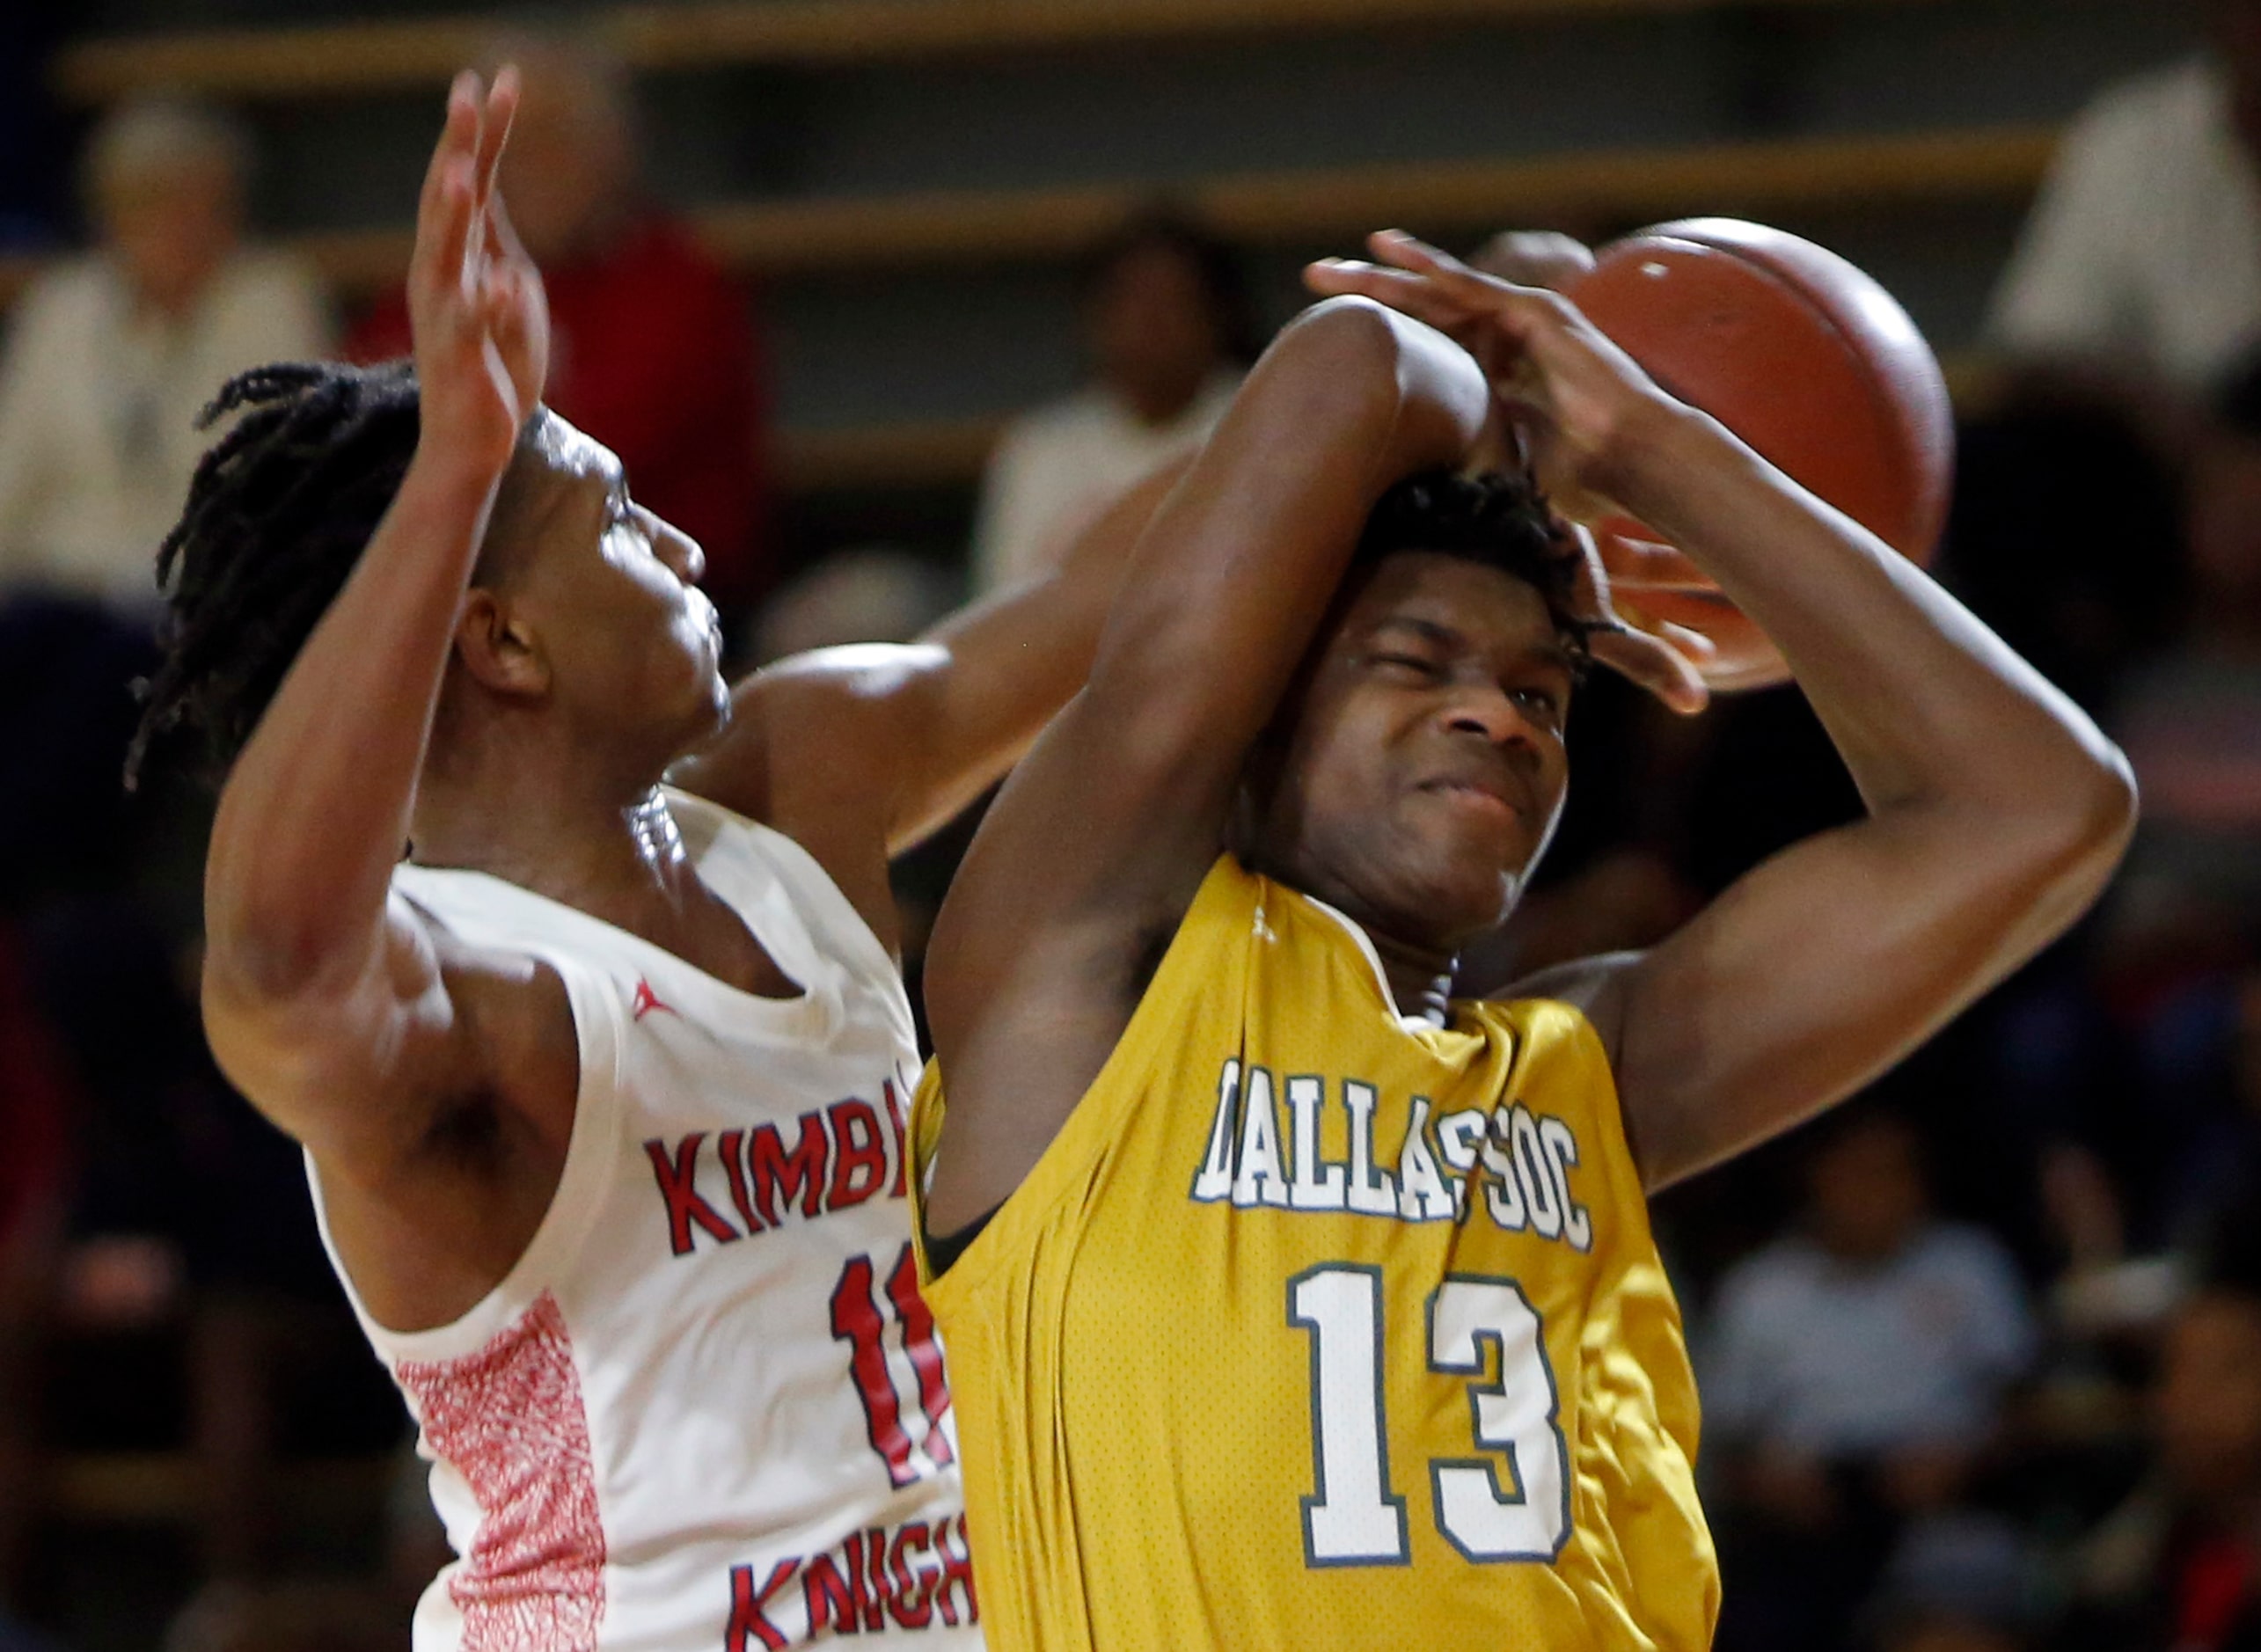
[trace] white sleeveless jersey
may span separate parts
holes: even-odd
[[[452,1326],[413,1334],[389,1333],[354,1306],[418,1421],[434,1498],[458,1558],[428,1590],[414,1620],[416,1652],[757,1652],[850,1634],[948,1651],[980,1646],[948,1389],[933,1321],[917,1291],[906,1189],[905,1118],[918,1066],[911,1011],[894,961],[817,864],[787,837],[672,792],[670,802],[703,881],[737,910],[803,996],[780,1001],[750,996],[600,920],[484,874],[401,866],[394,887],[466,941],[532,955],[558,971],[569,993],[582,1064],[577,1107],[561,1183],[531,1245],[501,1285]]]

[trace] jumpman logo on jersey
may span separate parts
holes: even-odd
[[[640,1022],[649,1013],[658,1012],[672,1014],[679,1014],[675,1009],[659,998],[652,988],[648,979],[640,978],[632,1005],[632,1021]]]

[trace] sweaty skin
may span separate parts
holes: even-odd
[[[1439,1011],[1457,949],[1500,918],[1542,845],[1562,788],[1561,727],[1538,662],[1539,622],[1509,576],[1417,554],[1393,556],[1321,632],[1372,503],[1398,477],[1470,455],[1495,399],[1515,420],[1551,498],[1580,514],[1616,506],[1658,527],[1781,647],[1863,793],[1867,818],[1795,846],[1749,874],[1651,952],[1575,964],[1513,990],[1578,1002],[1602,1033],[1646,1185],[1659,1188],[1793,1125],[1886,1068],[2067,925],[2101,889],[2132,829],[2133,796],[2125,762],[2087,719],[1928,577],[1780,474],[1714,421],[1668,397],[1559,296],[1481,276],[1400,235],[1372,243],[1393,267],[1329,261],[1309,274],[1324,303],[1282,335],[1142,541],[1087,688],[1038,742],[986,819],[938,923],[926,976],[936,1053],[950,1100],[927,1202],[931,1232],[948,1235],[991,1211],[1017,1187],[1105,1063],[1206,868],[1228,841],[1251,862],[1348,911],[1369,930],[1403,1012]],[[1424,653],[1400,642],[1439,612],[1458,621]]]
[[[800,990],[689,862],[659,786],[662,775],[799,841],[890,947],[898,932],[886,863],[991,784],[1080,681],[1128,546],[1170,479],[1137,489],[1087,533],[1057,574],[956,617],[916,644],[830,651],[788,661],[728,688],[698,545],[633,501],[617,457],[540,406],[549,340],[540,278],[510,232],[494,180],[518,92],[509,70],[488,91],[461,78],[424,186],[409,290],[421,400],[420,444],[391,507],[238,758],[223,791],[207,867],[203,1014],[215,1054],[243,1093],[312,1153],[337,1249],[378,1322],[403,1333],[452,1322],[506,1277],[550,1207],[571,1135],[579,1059],[563,984],[545,965],[455,939],[391,887],[404,843],[420,863],[479,869],[640,935],[742,990],[779,998]]]

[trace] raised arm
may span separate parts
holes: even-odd
[[[236,763],[222,794],[206,871],[203,1005],[208,1033],[223,1066],[265,1113],[327,1159],[360,1171],[401,1151],[429,1124],[431,1105],[483,1078],[445,981],[435,939],[391,888],[460,606],[498,487],[544,382],[547,326],[538,278],[511,241],[493,194],[494,172],[517,93],[509,71],[484,95],[474,76],[458,80],[423,189],[409,288],[421,393],[421,441],[395,499],[348,581],[311,636]]]
[[[793,656],[750,676],[735,690],[730,726],[716,745],[681,764],[672,778],[683,786],[787,833],[816,857],[886,943],[896,944],[896,919],[887,877],[888,861],[940,828],[1002,776],[1086,678],[1102,623],[1137,538],[1186,465],[1177,461],[1130,489],[1078,537],[1058,565],[1042,576],[957,612],[911,644],[844,646]]]
[[[937,1232],[971,1222],[1016,1188],[1105,1060],[1135,1005],[1138,965],[1172,931],[1218,849],[1242,764],[1321,623],[1373,500],[1403,474],[1460,461],[1485,428],[1491,398],[1473,360],[1441,335],[1372,304],[1321,305],[1289,326],[1252,372],[1229,413],[1145,529],[1084,691],[1045,732],[993,807],[947,900],[928,959],[928,1005],[952,1107],[928,1209]]]
[[[1563,493],[1598,493],[1653,525],[1698,564],[1782,651],[1862,792],[1867,818],[1795,845],[1741,879],[1680,932],[1645,954],[1570,966],[1517,989],[1582,999],[1611,1047],[1626,1118],[1648,1182],[1658,1187],[1714,1164],[1810,1116],[1889,1067],[2068,925],[2104,887],[2133,824],[2133,792],[2125,761],[2085,716],[1922,572],[1781,474],[1714,421],[1668,398],[1560,297],[1489,281],[1410,242],[1377,242],[1401,271],[1356,266],[1318,275],[1321,289],[1366,291],[1447,325],[1490,333],[1503,391],[1521,403]]]

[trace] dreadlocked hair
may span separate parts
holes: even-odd
[[[1498,471],[1469,474],[1438,469],[1407,477],[1385,492],[1371,511],[1352,559],[1352,569],[1365,567],[1394,552],[1416,551],[1439,554],[1490,567],[1529,583],[1539,592],[1559,633],[1581,669],[1589,662],[1589,637],[1608,627],[1583,618],[1577,610],[1577,585],[1583,552],[1528,474]]]
[[[419,393],[411,362],[404,360],[366,368],[333,363],[287,363],[256,368],[231,378],[198,417],[199,429],[242,415],[199,461],[181,517],[161,543],[157,567],[166,604],[159,669],[138,688],[143,713],[126,759],[126,785],[135,786],[152,745],[187,731],[201,742],[201,772],[214,786],[223,778],[311,632],[344,584],[398,491],[419,439]]]

